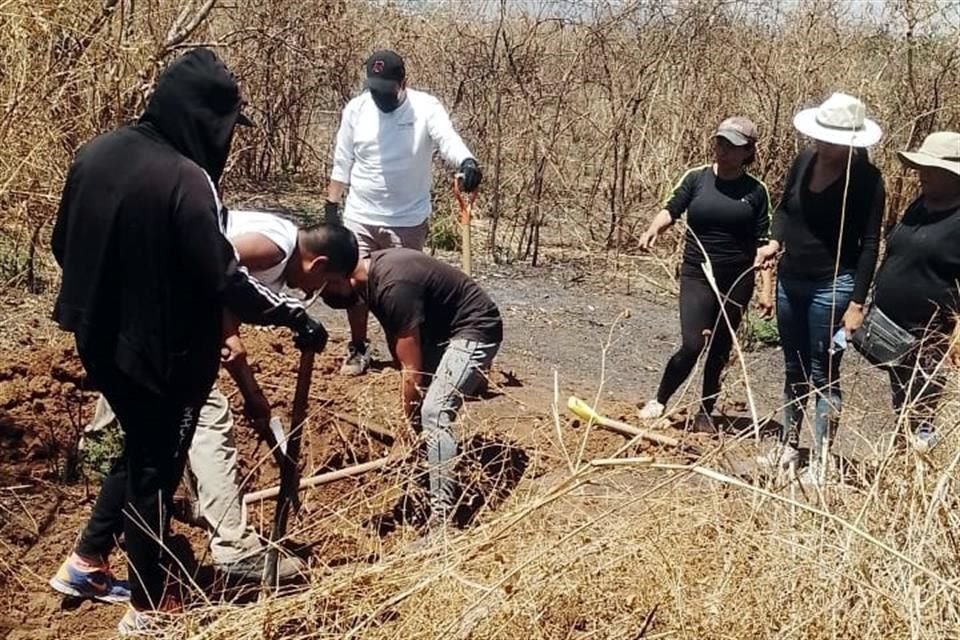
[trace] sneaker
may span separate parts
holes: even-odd
[[[934,430],[928,427],[920,427],[916,432],[911,439],[911,445],[914,450],[919,453],[924,454],[928,452],[939,443],[940,437]]]
[[[348,352],[340,370],[341,375],[352,376],[356,376],[363,375],[369,369],[370,363],[369,348],[370,346],[368,340],[358,344],[351,341],[348,345]]]
[[[265,549],[259,552],[230,563],[215,563],[215,569],[223,574],[229,579],[245,582],[257,582],[263,580],[267,555]],[[296,579],[304,575],[306,571],[306,565],[299,557],[281,554],[278,560],[277,576],[280,582],[288,582]]]
[[[688,423],[687,428],[691,433],[716,435],[717,429],[710,414],[701,411],[697,413],[692,421]]]
[[[113,603],[128,602],[130,598],[130,587],[128,581],[116,579],[105,562],[97,566],[87,565],[73,552],[61,566],[56,574],[49,582],[50,586],[61,594],[77,598],[94,599],[99,601]]]
[[[122,638],[151,637],[159,638],[164,636],[162,623],[159,615],[153,612],[149,612],[139,611],[132,606],[128,606],[126,612],[117,625],[118,636]]]
[[[641,420],[651,420],[661,418],[665,410],[665,406],[656,400],[650,400],[641,407],[638,411],[638,415]]]
[[[429,550],[435,551],[443,548],[451,533],[451,525],[449,519],[445,514],[435,515],[431,514],[427,521],[423,527],[418,538],[405,547],[405,551],[411,554],[420,553]]]
[[[786,470],[799,459],[799,452],[797,448],[788,443],[777,442],[767,453],[756,458],[757,465],[764,469],[775,470]]]

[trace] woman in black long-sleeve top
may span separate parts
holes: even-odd
[[[778,445],[758,462],[766,466],[787,466],[798,458],[799,432],[808,395],[815,395],[814,434],[810,467],[800,480],[817,485],[824,481],[823,461],[838,424],[842,398],[839,383],[840,350],[834,344],[835,332],[842,328],[849,337],[863,322],[863,306],[876,266],[885,195],[881,173],[868,159],[864,148],[877,142],[882,134],[878,126],[865,118],[863,102],[844,94],[835,94],[820,107],[801,111],[794,119],[795,128],[815,140],[815,146],[799,153],[788,173],[781,202],[774,212],[770,245],[761,251],[761,262],[784,250],[778,271],[777,318],[785,362],[785,418]]]
[[[899,157],[904,164],[919,172],[922,195],[909,205],[900,221],[888,236],[885,257],[878,270],[872,304],[897,325],[920,340],[915,347],[888,367],[894,407],[905,414],[912,433],[911,442],[916,451],[925,452],[940,440],[932,423],[945,385],[944,357],[948,352],[955,363],[960,362],[960,350],[950,336],[957,337],[957,315],[960,311],[960,133],[944,131],[930,134],[916,153],[900,152]]]
[[[640,418],[653,419],[661,416],[668,401],[690,375],[701,353],[706,350],[700,407],[692,424],[694,431],[709,432],[714,431],[711,416],[720,388],[720,378],[732,346],[731,328],[735,332],[753,293],[755,275],[753,270],[758,248],[767,242],[770,222],[770,200],[763,182],[745,171],[755,155],[756,127],[747,118],[733,117],[720,124],[714,135],[714,163],[687,170],[641,239],[641,248],[649,249],[663,231],[686,213],[688,230],[680,273],[680,309],[681,345],[667,363],[655,399],[648,401],[640,410]],[[703,269],[707,261],[724,304],[708,281]]]

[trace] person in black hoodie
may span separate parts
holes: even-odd
[[[117,414],[125,435],[124,451],[105,481],[77,546],[50,584],[64,594],[110,601],[129,600],[131,605],[120,624],[121,633],[138,631],[150,621],[143,611],[176,606],[165,594],[165,561],[158,540],[164,539],[173,493],[180,477],[199,411],[218,373],[225,309],[244,322],[291,327],[299,349],[322,350],[327,338],[323,327],[311,319],[298,301],[275,294],[238,267],[233,248],[222,233],[224,227],[217,187],[224,169],[236,125],[251,124],[241,112],[242,98],[232,73],[212,51],[200,48],[185,54],[164,69],[140,121],[99,136],[79,149],[68,173],[52,237],[52,251],[63,272],[53,316],[61,328],[74,334],[78,354],[91,382],[99,388]],[[131,584],[113,578],[106,559],[121,532],[125,540]]]

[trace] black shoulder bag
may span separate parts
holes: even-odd
[[[884,368],[898,364],[915,349],[919,342],[917,337],[893,321],[874,304],[866,314],[863,324],[852,336],[853,345],[871,364]]]

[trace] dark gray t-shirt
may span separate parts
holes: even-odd
[[[373,252],[370,256],[366,300],[370,310],[380,323],[390,340],[416,327],[420,327],[420,338],[425,347],[437,346],[455,337],[497,343],[503,341],[502,322],[498,308],[478,284],[460,270],[418,251],[401,248]]]

